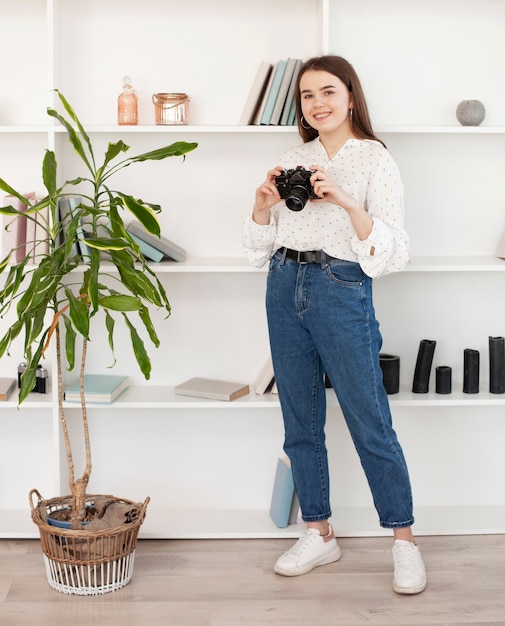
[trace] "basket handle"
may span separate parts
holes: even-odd
[[[35,511],[35,506],[33,500],[33,495],[37,496],[38,500],[37,505],[38,506],[44,499],[40,493],[37,489],[32,489],[29,493],[29,501],[32,513],[36,512]]]
[[[150,497],[148,495],[141,507],[139,514],[139,519],[142,520],[143,520],[146,514],[146,512],[147,506],[150,501]]]

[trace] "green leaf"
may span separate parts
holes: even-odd
[[[48,108],[47,113],[48,115],[57,119],[65,128],[70,142],[90,172],[94,175],[94,170],[84,150],[83,145],[75,129],[67,120],[54,109]]]
[[[114,360],[115,365],[116,359],[114,353],[114,334],[115,320],[106,309],[105,312],[105,318],[106,326],[108,334],[108,340],[109,344]]]
[[[114,159],[121,153],[125,153],[131,148],[121,140],[117,141],[119,142],[113,143],[109,143],[106,153],[105,152],[104,166]]]
[[[27,349],[26,358],[27,368],[21,377],[21,385],[18,398],[18,405],[20,405],[32,391],[36,382],[36,373],[37,367],[40,362],[44,343],[45,335],[44,335],[37,348],[35,354],[31,355],[31,349]]]
[[[99,300],[100,305],[106,308],[118,311],[136,311],[141,307],[141,303],[139,299],[133,296],[117,294],[119,295],[112,295],[100,297]]]
[[[68,316],[62,315],[65,326],[65,352],[67,360],[67,365],[69,371],[73,370],[75,363],[75,355],[76,333]]]
[[[145,348],[144,344],[137,331],[126,315],[124,315],[125,322],[129,328],[132,345],[136,359],[140,369],[146,380],[149,380],[151,371],[151,362]]]
[[[69,314],[73,325],[77,331],[79,333],[84,337],[89,340],[89,311],[86,303],[82,299],[76,298],[72,291],[65,287],[65,293],[67,297],[69,305]]]
[[[99,309],[99,278],[100,256],[100,252],[96,249],[92,248],[90,252],[90,261],[88,289],[88,294],[91,304],[92,311],[95,312]]]
[[[131,162],[140,162],[150,160],[162,160],[168,157],[177,156],[182,156],[196,149],[199,143],[193,142],[190,143],[186,142],[176,142],[170,145],[129,158]]]
[[[43,181],[46,188],[48,192],[51,197],[56,194],[57,186],[56,182],[57,180],[57,164],[54,152],[49,150],[46,150],[43,161],[42,167],[42,171]]]
[[[111,250],[123,250],[129,247],[129,243],[124,240],[119,238],[98,237],[96,238],[87,238],[86,243],[89,247],[104,251]]]
[[[17,320],[8,330],[4,336],[0,341],[0,358],[3,356],[10,346],[12,342],[20,333],[23,327],[23,323],[21,320]]]
[[[7,194],[12,195],[23,201],[23,196],[20,194],[1,178],[0,179],[0,189],[6,192]]]
[[[118,192],[118,195],[122,198],[124,205],[141,223],[150,233],[160,236],[161,232],[160,226],[157,217],[152,209],[152,205],[147,204],[128,195]]]
[[[145,327],[153,344],[159,348],[160,342],[155,329],[152,323],[149,312],[148,308],[146,306],[142,306],[139,311],[139,316],[144,324]]]

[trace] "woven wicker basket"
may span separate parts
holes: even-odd
[[[135,551],[139,530],[144,520],[149,497],[141,504],[111,496],[87,495],[86,506],[93,506],[96,499],[111,498],[118,502],[139,507],[139,512],[134,521],[110,529],[94,530],[75,530],[56,527],[47,523],[46,515],[59,509],[71,507],[72,496],[65,496],[44,500],[38,491],[34,489],[29,494],[32,519],[39,529],[41,542],[49,585],[54,589],[63,593],[82,595],[99,595],[118,590],[128,584],[132,577]],[[38,501],[34,503],[34,496]]]

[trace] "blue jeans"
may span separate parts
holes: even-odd
[[[413,524],[411,487],[405,459],[393,427],[388,399],[383,384],[379,356],[382,340],[372,301],[372,280],[364,274],[359,264],[342,260],[302,264],[284,257],[279,250],[271,259],[267,283],[266,304],[272,357],[285,428],[284,450],[290,459],[304,522],[325,520],[331,516],[327,451],[325,443],[326,397],[324,379],[325,371],[331,381],[370,487],[381,526],[387,528],[407,527]]]

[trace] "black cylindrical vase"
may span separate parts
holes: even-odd
[[[472,349],[464,349],[464,361],[463,384],[463,393],[474,394],[479,392],[480,362],[480,355],[479,351]]]
[[[379,358],[383,374],[383,383],[387,394],[395,394],[399,392],[400,384],[400,356],[395,355],[380,353]]]
[[[414,375],[412,391],[415,393],[428,393],[429,387],[429,382],[436,342],[435,340],[422,339],[420,343],[417,358]]]
[[[490,393],[499,394],[505,393],[505,342],[504,337],[493,337],[489,336],[489,389]]]
[[[451,367],[447,366],[436,366],[436,393],[441,394],[450,394],[452,391],[452,371]]]

